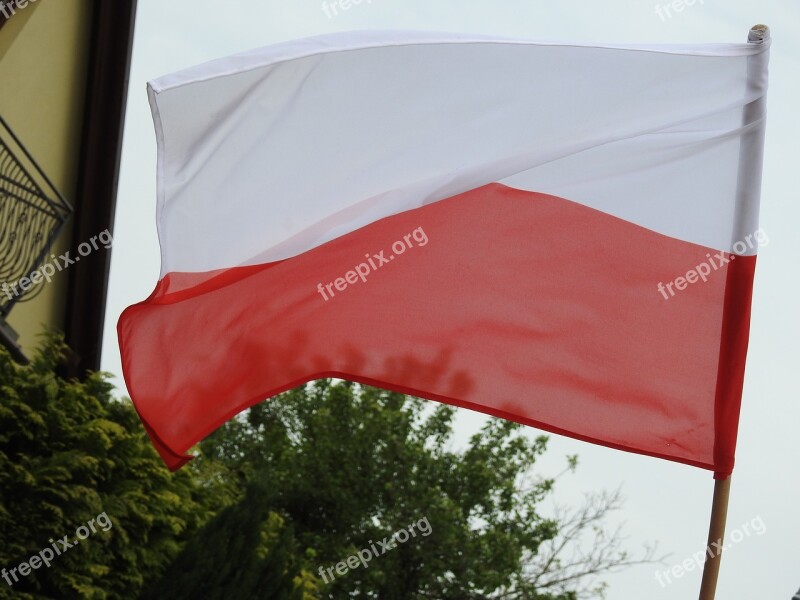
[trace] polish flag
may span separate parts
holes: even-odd
[[[318,377],[344,378],[474,410],[597,444],[706,468],[725,478],[733,467],[748,336],[752,284],[757,248],[767,240],[758,223],[769,44],[586,45],[432,33],[382,31],[335,34],[284,43],[204,64],[152,81],[148,88],[158,144],[157,224],[163,261],[159,280],[151,297],[125,310],[117,326],[128,393],[162,457],[172,470],[188,461],[187,450],[241,410]]]

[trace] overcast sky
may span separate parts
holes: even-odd
[[[789,599],[800,585],[800,399],[798,387],[798,302],[799,298],[797,232],[800,215],[798,152],[800,134],[800,4],[795,0],[698,0],[680,12],[657,10],[668,3],[634,0],[547,2],[540,0],[365,0],[334,15],[333,2],[318,0],[139,0],[123,153],[102,364],[124,391],[115,326],[124,307],[144,299],[153,291],[159,272],[159,251],[155,226],[155,177],[156,145],[145,89],[147,80],[205,61],[265,45],[328,32],[361,29],[411,29],[496,34],[542,40],[601,42],[743,42],[751,25],[764,22],[772,28],[771,79],[761,222],[770,242],[759,253],[740,431],[727,531],[738,540],[724,556],[717,598],[721,600]],[[622,487],[627,503],[615,522],[624,522],[632,553],[648,541],[658,541],[662,552],[672,554],[665,565],[636,567],[608,577],[610,600],[696,599],[700,582],[699,568],[662,588],[654,573],[680,563],[705,546],[713,482],[711,472],[679,464],[598,447],[553,435],[542,473],[551,474],[561,469],[566,454],[580,454],[580,470],[558,482],[556,497],[561,504],[578,504],[584,492]],[[463,410],[459,420],[461,440],[479,425],[481,417]]]

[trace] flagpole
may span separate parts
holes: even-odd
[[[699,600],[714,600],[715,597],[722,552],[722,546],[725,532],[730,491],[731,477],[715,480],[715,484],[706,550],[704,568],[700,592]]]
[[[711,600],[715,599],[722,554],[722,549],[727,519],[731,482],[730,476],[724,479],[716,479],[714,490],[703,574],[700,592],[699,600]],[[751,44],[760,44],[769,39],[770,35],[769,28],[765,25],[760,24],[752,27],[749,32],[747,41]],[[749,123],[748,111],[757,109],[753,105],[745,107],[744,122]]]

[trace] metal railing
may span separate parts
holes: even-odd
[[[45,286],[41,285],[30,286],[27,291],[22,290],[19,281],[35,272],[50,251],[51,245],[74,210],[42,170],[0,115],[0,285],[5,284],[4,292],[0,294],[0,317],[5,317],[16,303],[30,300],[38,295]]]

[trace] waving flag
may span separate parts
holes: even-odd
[[[561,44],[419,32],[357,32],[294,41],[211,62],[150,82],[149,93],[158,142],[157,222],[162,256],[161,276],[150,298],[125,310],[118,325],[124,375],[134,403],[163,459],[174,469],[184,464],[188,448],[239,412],[282,391],[319,377],[340,377],[464,407],[602,445],[681,462],[728,475],[733,467],[748,334],[751,291],[757,248],[768,241],[758,222],[769,43],[657,46]]]

